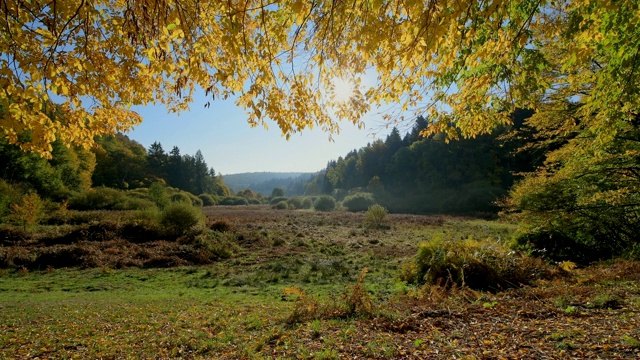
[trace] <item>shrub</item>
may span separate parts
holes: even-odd
[[[118,204],[124,200],[125,196],[124,192],[120,190],[104,187],[99,187],[97,188],[93,188],[79,194],[71,198],[69,202],[69,208],[77,210],[113,210],[116,206]]]
[[[234,206],[243,205],[248,205],[248,203],[247,199],[241,197],[235,196],[226,196],[221,199],[220,200],[219,205],[230,205]]]
[[[170,198],[171,202],[181,202],[190,204],[192,203],[191,200],[187,194],[188,193],[182,192],[177,192],[179,193],[172,194]]]
[[[202,212],[198,209],[194,207],[189,203],[181,202],[174,202],[163,209],[160,215],[160,223],[168,236],[177,237],[184,235],[193,227],[204,224],[205,218]]]
[[[321,195],[316,201],[314,205],[315,210],[320,211],[331,211],[335,209],[336,203],[335,199],[333,197],[326,195]]]
[[[273,205],[272,206],[273,209],[281,210],[288,209],[289,207],[286,201],[282,201],[278,203]]]
[[[31,192],[22,197],[19,203],[12,205],[12,210],[11,215],[12,219],[26,230],[27,228],[38,224],[44,216],[44,203],[37,193]]]
[[[200,207],[204,206],[203,205],[203,202],[199,197],[187,192],[187,196],[188,196],[193,206]]]
[[[289,208],[294,209],[301,209],[303,206],[303,202],[301,198],[297,196],[295,196],[288,199],[287,202],[289,206]]]
[[[16,202],[20,199],[21,191],[15,187],[5,182],[4,180],[0,179],[0,218],[9,213],[11,209],[10,205]]]
[[[163,208],[168,205],[171,201],[167,187],[161,182],[155,182],[147,189],[147,197],[157,205],[158,207]]]
[[[269,203],[272,205],[274,205],[284,201],[286,202],[289,199],[286,197],[282,196],[280,197],[276,197],[271,199]]]
[[[302,202],[302,208],[305,209],[310,209],[313,207],[314,203],[312,198],[310,197],[305,197]]]
[[[479,242],[472,239],[462,240],[445,240],[441,235],[428,242],[423,243],[419,246],[417,254],[413,260],[403,265],[400,276],[401,280],[414,283],[438,284],[448,286],[466,286],[473,289],[492,291],[523,285],[550,274],[550,269],[543,260],[515,255],[499,243],[489,239]]]
[[[156,203],[150,200],[137,198],[125,197],[118,203],[114,205],[113,210],[142,210],[156,207]]]
[[[286,196],[285,195],[284,190],[280,188],[275,188],[272,190],[271,197],[271,198],[282,197]]]
[[[369,228],[378,228],[382,227],[384,219],[385,219],[388,213],[387,209],[380,205],[376,204],[369,207],[365,215],[364,222],[365,226]]]
[[[342,205],[346,207],[348,211],[354,212],[365,211],[371,206],[375,204],[375,200],[372,193],[368,193],[360,192],[348,196],[343,199]]]
[[[202,202],[203,206],[212,206],[217,205],[218,201],[218,200],[217,196],[209,194],[201,194],[197,196]]]

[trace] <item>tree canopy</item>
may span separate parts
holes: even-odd
[[[255,126],[274,121],[285,135],[313,126],[336,132],[339,118],[357,123],[372,106],[393,102],[399,111],[414,110],[433,120],[426,131],[446,131],[450,137],[479,135],[509,121],[509,114],[516,108],[555,108],[564,102],[579,102],[576,115],[590,122],[598,142],[605,142],[637,115],[638,85],[635,66],[640,46],[638,5],[636,1],[576,0],[557,1],[529,0],[515,2],[504,0],[463,2],[379,0],[327,1],[281,0],[209,1],[62,0],[53,2],[37,0],[33,1],[5,1],[1,7],[0,106],[2,110],[1,125],[8,141],[47,155],[55,138],[66,144],[90,144],[94,135],[129,129],[142,120],[129,106],[156,103],[166,104],[170,111],[184,110],[192,100],[193,90],[199,87],[215,98],[236,97],[237,104],[247,110],[249,123]],[[356,88],[350,100],[330,103],[334,79],[345,78]],[[378,75],[374,85],[361,81],[369,68]]]

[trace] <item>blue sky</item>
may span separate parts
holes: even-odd
[[[349,151],[360,148],[378,138],[384,139],[391,129],[386,129],[380,115],[369,115],[364,119],[365,129],[360,129],[347,122],[341,122],[341,134],[333,135],[333,142],[329,142],[329,135],[319,130],[308,130],[292,135],[290,139],[286,140],[275,123],[269,123],[268,131],[261,127],[251,128],[247,122],[247,115],[230,100],[213,100],[209,108],[204,108],[205,98],[196,96],[190,110],[177,114],[169,114],[164,106],[160,105],[133,108],[143,117],[143,123],[127,134],[132,139],[137,141],[147,148],[155,141],[160,142],[167,153],[175,146],[179,147],[182,154],[194,155],[197,150],[201,150],[208,165],[214,168],[216,173],[226,175],[235,173],[268,171],[281,172],[314,172],[325,168],[328,161],[346,155]]]

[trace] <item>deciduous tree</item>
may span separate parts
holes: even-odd
[[[327,131],[337,131],[337,118],[357,122],[375,104],[395,103],[398,109],[429,113],[430,125],[426,131],[446,131],[450,137],[479,135],[509,121],[509,114],[517,107],[537,109],[561,98],[581,101],[577,114],[589,122],[597,143],[611,139],[619,125],[629,124],[636,116],[638,99],[637,59],[640,46],[638,6],[636,1],[570,0],[551,2],[544,0],[467,2],[383,0],[323,1],[283,0],[207,1],[104,0],[6,1],[1,8],[0,106],[4,109],[0,123],[8,141],[47,155],[56,137],[66,143],[89,144],[94,135],[129,129],[142,120],[129,106],[162,102],[173,112],[186,109],[197,86],[216,98],[235,96],[237,104],[248,111],[250,125],[267,125],[267,119],[275,122],[285,135],[316,125]],[[336,76],[352,81],[355,89],[350,100],[329,104]],[[378,80],[372,84],[361,81],[368,69],[376,71]],[[51,101],[60,102],[59,116],[46,116],[53,108]],[[18,136],[26,131],[32,135],[28,139]]]

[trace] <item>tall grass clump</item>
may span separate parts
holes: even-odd
[[[401,280],[411,283],[420,284],[433,284],[447,287],[456,286],[465,286],[477,290],[496,291],[528,284],[537,279],[551,275],[550,267],[542,260],[519,255],[511,251],[498,242],[491,239],[477,241],[471,238],[464,240],[458,240],[446,239],[440,235],[434,237],[431,241],[420,244],[416,256],[410,261],[403,265],[400,276]]]

